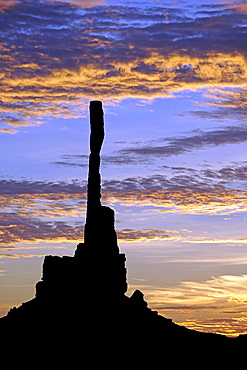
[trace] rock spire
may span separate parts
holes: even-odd
[[[7,315],[0,319],[0,331],[1,365],[6,363],[8,370],[45,369],[128,369],[132,370],[141,369],[197,369],[242,368],[236,365],[236,359],[243,365],[247,340],[246,336],[232,340],[223,336],[196,332],[177,325],[148,308],[143,298],[143,293],[137,290],[129,297],[125,294],[127,290],[125,255],[119,252],[114,224],[114,211],[110,208],[101,205],[100,153],[104,138],[104,119],[101,101],[91,101],[90,106],[90,148],[88,182],[87,208],[84,243],[78,243],[74,256],[45,256],[42,279],[36,285],[36,297],[16,308],[11,309]]]
[[[88,179],[87,202],[87,211],[85,228],[84,239],[85,244],[90,246],[99,252],[102,251],[106,254],[119,253],[117,242],[117,237],[114,225],[114,212],[111,208],[101,205],[101,187],[100,164],[100,153],[104,138],[104,115],[101,101],[90,101],[90,145],[89,166]],[[104,247],[102,249],[102,242]]]

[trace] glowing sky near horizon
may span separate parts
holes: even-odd
[[[89,125],[88,120],[88,105],[90,100],[102,100],[105,113],[106,136],[102,153],[102,201],[115,209],[120,250],[127,255],[129,295],[136,289],[142,290],[150,307],[177,323],[194,329],[231,335],[247,334],[247,234],[246,230],[247,210],[247,164],[246,153],[247,131],[246,117],[247,105],[247,41],[247,1],[111,1],[106,0],[28,1],[11,1],[0,1],[0,80],[0,129],[1,151],[0,184],[0,315],[4,316],[9,309],[33,297],[35,284],[40,279],[43,259],[46,254],[73,255],[78,242],[82,241],[85,212]]]

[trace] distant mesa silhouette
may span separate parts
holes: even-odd
[[[84,232],[84,243],[79,243],[73,257],[46,256],[44,260],[42,279],[36,285],[36,296],[31,300],[11,309],[6,316],[0,319],[0,359],[1,369],[100,369],[210,369],[229,368],[230,364],[242,363],[246,342],[246,335],[233,339],[222,335],[202,333],[177,325],[148,308],[142,292],[136,290],[131,297],[127,297],[127,280],[125,264],[125,255],[119,252],[114,222],[114,210],[101,204],[100,153],[104,138],[104,116],[101,101],[90,101],[90,147],[88,181],[86,222]]]

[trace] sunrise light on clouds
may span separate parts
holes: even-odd
[[[0,136],[1,140],[0,215],[0,314],[4,316],[10,307],[32,298],[35,284],[40,278],[42,261],[46,254],[73,255],[77,243],[82,241],[85,218],[88,153],[88,105],[90,100],[102,100],[105,112],[106,137],[102,154],[102,202],[116,210],[116,226],[120,248],[126,254],[130,295],[135,287],[141,288],[150,307],[181,325],[199,330],[236,336],[246,332],[247,275],[246,243],[247,203],[246,199],[247,167],[246,151],[247,133],[246,117],[247,97],[246,27],[247,23],[246,2],[214,1],[113,1],[78,1],[19,0],[15,1],[0,1],[1,37],[0,56]]]

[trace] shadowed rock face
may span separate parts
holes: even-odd
[[[100,153],[104,138],[104,119],[101,101],[92,101],[90,105],[90,147],[86,222],[85,226],[84,243],[79,243],[73,257],[45,256],[42,279],[36,285],[36,296],[28,302],[23,303],[20,307],[11,309],[7,315],[0,320],[0,349],[4,355],[0,360],[6,361],[11,369],[24,369],[28,367],[33,369],[60,368],[73,369],[73,365],[81,365],[80,369],[86,369],[86,363],[90,363],[90,368],[105,369],[110,367],[100,367],[103,363],[133,361],[126,368],[133,369],[137,368],[154,369],[172,368],[181,369],[217,369],[224,364],[220,351],[231,353],[234,365],[237,357],[242,360],[240,354],[246,343],[245,336],[235,340],[213,334],[200,333],[176,325],[148,308],[141,291],[135,291],[131,297],[126,296],[127,287],[125,261],[125,255],[119,252],[114,224],[114,210],[101,204]],[[136,362],[140,363],[144,367],[135,367]],[[228,357],[227,366],[231,362]]]

